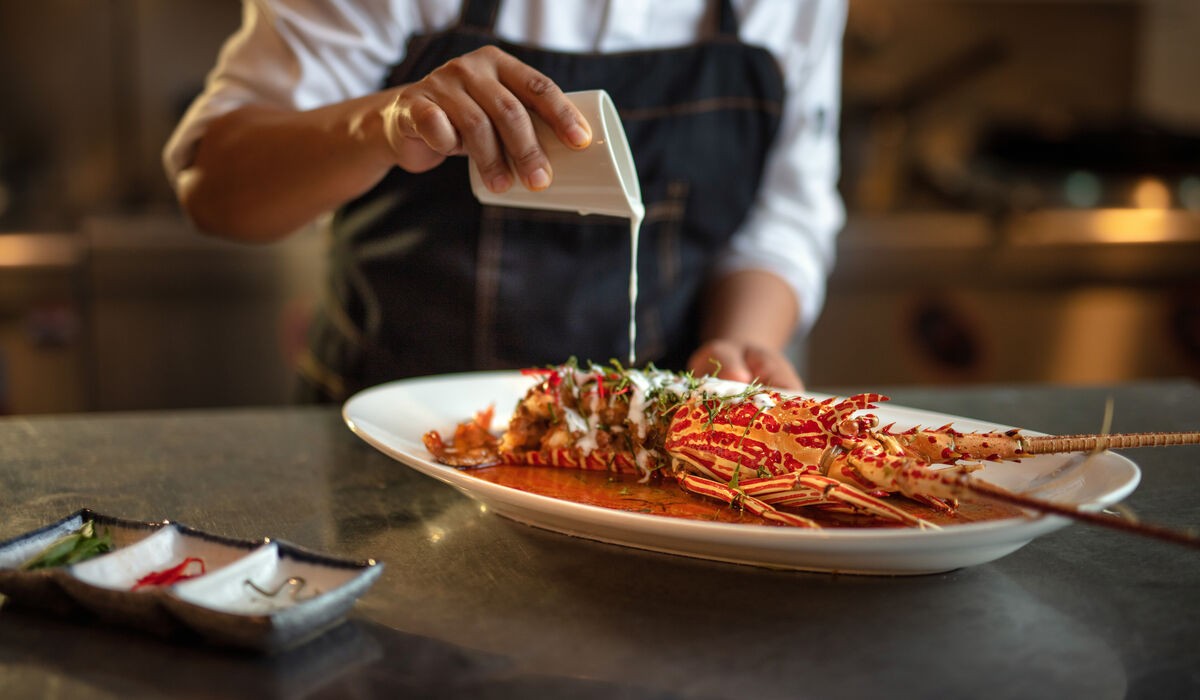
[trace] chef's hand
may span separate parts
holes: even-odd
[[[799,312],[799,302],[791,288],[782,278],[767,270],[744,269],[711,281],[702,300],[703,321],[701,331],[705,340],[689,359],[688,368],[697,375],[714,373],[721,378],[745,382],[756,380],[767,385],[795,391],[803,389],[801,379],[783,351],[792,337]]]
[[[495,47],[485,47],[450,61],[417,82],[312,109],[299,110],[262,103],[247,104],[211,121],[197,146],[191,163],[180,172],[174,184],[184,210],[201,230],[235,240],[265,242],[282,238],[370,190],[396,166],[415,173],[431,169],[451,155],[467,154],[477,163],[487,187],[498,192],[510,188],[518,176],[528,189],[545,189],[553,177],[545,152],[536,139],[530,112],[540,115],[568,147],[585,148],[591,141],[590,126],[557,85],[537,71]]]
[[[514,57],[491,45],[450,60],[419,81],[394,89],[394,97],[383,112],[385,134],[400,167],[411,172],[423,172],[440,164],[449,155],[468,155],[478,167],[483,181],[492,192],[504,192],[514,185],[514,174],[530,191],[548,188],[553,176],[550,164],[536,137],[529,112],[542,116],[565,145],[579,149],[587,147],[592,139],[589,123],[552,80]]]
[[[782,352],[733,340],[714,339],[706,342],[694,352],[689,360],[688,367],[696,376],[714,374],[719,378],[743,382],[757,381],[765,385],[799,392],[804,388],[801,379],[789,360]]]

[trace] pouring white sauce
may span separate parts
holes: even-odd
[[[637,367],[637,328],[636,319],[638,292],[638,256],[641,225],[645,217],[645,209],[641,196],[636,167],[622,133],[621,144],[622,148],[617,150],[627,156],[616,160],[616,172],[625,200],[624,210],[618,212],[620,205],[613,206],[610,210],[580,208],[577,212],[584,216],[593,213],[603,213],[614,214],[628,218],[630,222],[630,247],[631,251],[629,277],[629,317],[627,366]],[[608,103],[610,124],[619,124],[615,109]],[[600,138],[593,141],[593,146],[606,147],[606,139]],[[608,146],[610,153],[612,148]]]
[[[637,168],[616,108],[611,99],[602,91],[596,91],[599,98],[594,124],[600,127],[600,135],[592,144],[607,155],[605,162],[616,177],[615,181],[624,197],[624,210],[618,214],[627,217],[630,221],[629,319],[629,345],[627,363],[630,367],[637,367],[637,326],[636,322],[638,291],[638,260],[640,228],[645,216],[645,209],[642,199]],[[621,209],[620,197],[608,200],[613,209]],[[611,192],[614,181],[610,178],[605,189]],[[611,208],[607,213],[615,213]]]
[[[631,256],[629,280],[629,338],[628,367],[637,367],[636,344],[637,331],[636,324],[636,314],[638,294],[638,255],[640,232],[640,227],[644,217],[644,207],[641,201],[630,198],[630,236]]]

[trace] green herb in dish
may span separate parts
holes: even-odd
[[[68,565],[83,561],[113,549],[111,533],[106,531],[101,535],[97,535],[94,521],[88,521],[77,530],[55,541],[21,566],[21,570],[33,570]]]

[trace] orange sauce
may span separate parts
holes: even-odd
[[[656,478],[643,485],[635,475],[548,467],[498,465],[465,470],[469,474],[484,480],[520,490],[573,502],[632,512],[716,522],[778,525],[748,513],[685,491],[673,481]],[[1018,516],[1022,511],[1012,506],[987,503],[962,503],[954,513],[944,513],[901,497],[888,499],[891,504],[938,525],[957,524]],[[797,512],[816,521],[824,527],[906,527],[899,524],[868,517],[824,512],[808,507]]]

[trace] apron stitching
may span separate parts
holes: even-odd
[[[663,223],[659,241],[659,260],[661,267],[664,292],[678,283],[682,262],[679,258],[679,247],[678,242],[681,232],[681,225],[686,209],[686,202],[689,189],[688,184],[682,181],[675,181],[668,185],[668,199],[664,200],[659,206]]]
[[[683,204],[673,198],[669,198],[653,203],[647,207],[643,225],[648,225],[675,219],[681,217],[683,212]]]

